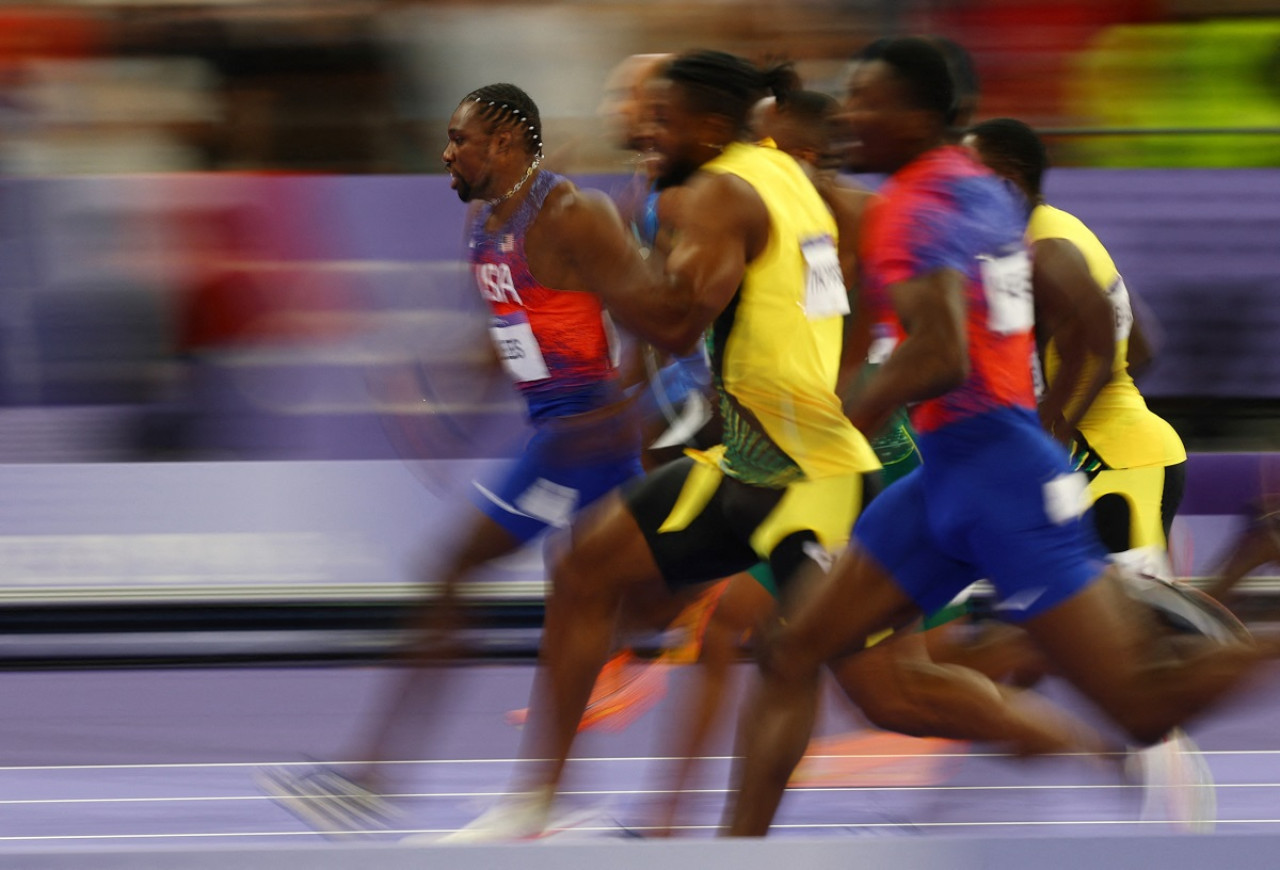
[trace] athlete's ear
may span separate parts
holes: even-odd
[[[514,139],[513,129],[507,126],[503,126],[495,130],[492,136],[492,147],[495,153],[503,155],[507,154],[511,149]]]

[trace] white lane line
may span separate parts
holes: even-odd
[[[548,759],[506,758],[466,758],[462,759],[417,759],[380,761],[344,760],[322,761],[311,760],[219,762],[114,763],[74,765],[0,765],[0,772],[179,769],[224,769],[270,767],[313,767],[319,765],[337,767],[356,765],[405,766],[420,765],[473,765],[545,763]],[[1021,758],[1010,753],[992,752],[963,752],[945,753],[924,752],[916,753],[820,754],[805,756],[814,759],[884,759]],[[677,756],[618,756],[614,757],[574,757],[574,763],[642,763],[684,760]],[[1280,750],[1200,750],[1203,756],[1280,756]],[[1098,753],[1070,752],[1066,753],[1044,753],[1036,758],[1082,758],[1125,757],[1125,752]],[[696,761],[734,761],[735,755],[695,756]]]
[[[42,771],[179,769],[185,768],[200,769],[272,767],[313,767],[319,765],[337,767],[356,765],[404,766],[419,765],[470,765],[546,763],[549,759],[505,758],[466,758],[462,759],[421,759],[378,761],[346,760],[320,761],[312,760],[225,762],[114,763],[73,765],[22,765],[0,766],[0,772]],[[823,754],[806,756],[807,758],[830,759],[1006,758],[1018,757],[1008,753],[958,753]],[[616,757],[574,757],[574,763],[646,763],[684,760],[677,756],[620,756]],[[1063,757],[1102,757],[1098,754],[1082,753],[1046,753],[1038,758]],[[722,755],[694,757],[698,761],[734,761],[736,756]],[[1204,755],[1216,754],[1209,751],[1202,751]],[[1118,757],[1126,753],[1109,753]]]
[[[1019,791],[1074,791],[1142,789],[1150,787],[1139,783],[1099,783],[1094,784],[939,785],[935,786],[822,786],[791,789],[792,794],[898,792],[996,792]],[[80,804],[118,804],[139,803],[269,801],[276,799],[268,794],[251,795],[173,796],[71,798],[2,799],[0,806]],[[677,794],[728,795],[728,789],[723,787],[676,789],[583,789],[561,791],[560,795],[568,797],[627,797]],[[520,794],[512,791],[463,791],[459,792],[400,792],[381,795],[390,800],[503,798]],[[1280,783],[1261,782],[1257,783],[1216,783],[1215,787],[1221,789],[1280,789]],[[308,800],[314,797],[300,795],[293,799]],[[324,800],[324,796],[314,796],[318,800]],[[1172,789],[1178,786],[1161,786]]]
[[[395,836],[450,834],[455,828],[433,828],[435,829],[356,830],[341,834],[305,830],[213,833],[209,832],[132,834],[96,834],[0,836],[0,842],[119,840],[207,839],[241,837],[321,837],[338,839],[363,837],[383,839]],[[988,821],[847,823],[842,822],[775,824],[773,830],[855,830],[888,829],[898,830],[932,828],[958,829],[962,828],[1108,826],[1167,826],[1171,824],[1168,820],[1112,819],[1079,820]],[[1280,819],[1217,819],[1215,825],[1255,824],[1262,825],[1280,824]],[[618,833],[620,825],[574,827],[573,832]],[[673,826],[674,830],[693,831],[716,831],[720,826],[709,824]],[[643,831],[649,828],[628,826],[626,830]]]

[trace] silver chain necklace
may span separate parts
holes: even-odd
[[[495,208],[508,200],[516,194],[522,188],[539,166],[542,158],[539,154],[533,160],[522,177],[516,183],[513,187],[501,196],[487,200],[491,207]]]

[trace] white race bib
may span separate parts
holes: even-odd
[[[867,362],[873,365],[883,364],[889,357],[897,344],[897,338],[890,326],[878,325],[873,329],[873,337],[868,348],[867,357]]]
[[[1047,384],[1045,379],[1041,362],[1038,352],[1033,348],[1030,357],[1030,363],[1033,380],[1033,385],[1034,393],[1037,403],[1043,398],[1047,388]]]
[[[1116,342],[1127,341],[1131,333],[1134,321],[1131,298],[1121,276],[1117,276],[1116,280],[1106,289],[1106,294],[1113,308],[1115,314]]]
[[[999,334],[1008,335],[1030,330],[1034,324],[1034,306],[1032,294],[1030,257],[1027,250],[1023,249],[1002,257],[978,256],[981,277],[988,304],[988,328]]]
[[[491,321],[490,332],[498,355],[505,369],[517,384],[549,378],[549,373],[529,323],[521,314],[502,318],[496,317]]]
[[[802,240],[801,248],[806,264],[806,284],[804,309],[808,319],[815,320],[847,315],[850,311],[848,297],[834,240],[828,235]]]

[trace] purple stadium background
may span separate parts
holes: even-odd
[[[510,394],[476,407],[473,382],[455,370],[457,358],[486,341],[473,294],[459,268],[464,210],[441,176],[180,175],[9,180],[1,184],[5,256],[0,257],[0,588],[9,601],[394,599],[405,594],[409,570],[422,553],[448,538],[471,480],[519,448],[519,405]],[[1082,217],[1107,243],[1132,291],[1158,320],[1162,360],[1141,382],[1148,397],[1280,400],[1280,172],[1059,170],[1049,175],[1048,200]],[[246,262],[218,266],[254,280],[241,286],[270,300],[275,326],[239,343],[181,349],[181,300],[203,266],[180,248],[202,216],[236,214],[237,249]],[[1184,518],[1179,522],[1182,571],[1195,574],[1206,570],[1247,499],[1280,487],[1280,466],[1266,454],[1202,455],[1194,458]],[[475,426],[476,435],[441,432],[439,423],[369,400],[389,371],[411,359],[435,385],[445,429]],[[494,568],[491,595],[540,596],[539,552],[534,548]],[[626,178],[583,180],[617,194]],[[405,419],[422,437],[402,438]]]

